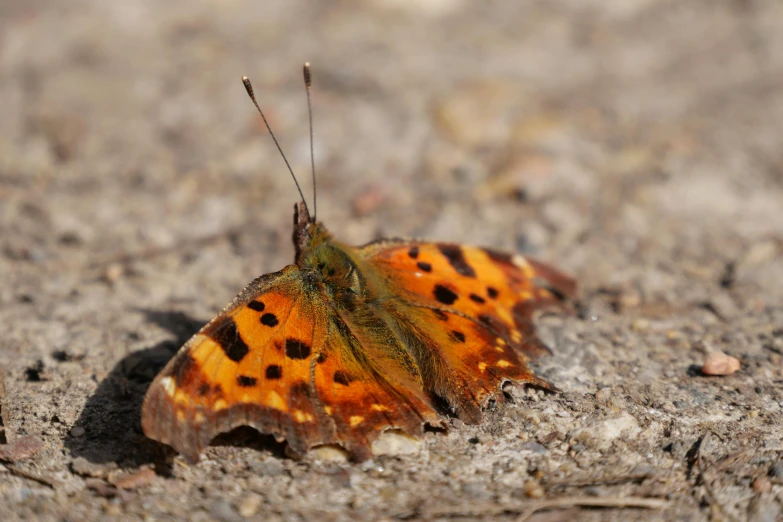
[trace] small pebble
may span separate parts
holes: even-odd
[[[243,498],[239,503],[237,509],[238,513],[243,517],[248,518],[257,514],[261,507],[262,503],[262,499],[258,494],[251,493]]]
[[[538,481],[534,480],[530,480],[525,483],[524,488],[524,492],[526,497],[531,498],[542,498],[545,496],[545,492],[543,488]]]
[[[154,471],[149,468],[145,468],[138,471],[128,474],[123,475],[112,481],[115,487],[119,489],[136,489],[144,486],[150,483],[156,476]]]
[[[123,265],[119,263],[111,263],[106,269],[103,276],[105,281],[109,283],[113,283],[119,280],[124,274],[125,270]]]
[[[80,437],[84,436],[86,432],[84,428],[80,426],[74,426],[70,431],[71,436],[76,437]]]
[[[713,376],[721,376],[730,375],[736,372],[740,369],[740,361],[732,356],[727,355],[722,352],[711,352],[707,357],[704,364],[701,369],[703,374]]]
[[[611,398],[612,394],[610,387],[605,387],[595,393],[595,399],[600,403],[604,403],[608,402]]]
[[[766,477],[757,477],[753,482],[752,486],[754,491],[758,493],[770,493],[772,486],[771,481]]]

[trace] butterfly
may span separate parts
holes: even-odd
[[[304,198],[294,208],[295,264],[253,280],[231,303],[181,348],[149,386],[142,408],[142,428],[147,437],[171,446],[189,461],[194,463],[216,435],[246,425],[285,441],[293,454],[302,455],[317,445],[339,445],[357,462],[372,457],[372,444],[385,430],[399,430],[419,436],[427,425],[445,428],[448,414],[470,424],[479,423],[489,402],[503,398],[502,387],[507,382],[526,383],[553,391],[556,387],[531,372],[526,362],[549,351],[536,335],[532,317],[537,310],[562,303],[575,293],[575,280],[534,259],[485,248],[407,239],[383,239],[356,248],[339,242],[311,215]],[[305,83],[310,104],[310,71],[305,64]],[[261,115],[248,79],[242,77],[249,94]]]

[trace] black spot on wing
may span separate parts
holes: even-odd
[[[292,359],[305,359],[310,355],[311,349],[309,345],[302,341],[292,338],[288,338],[286,341],[285,348],[286,356]]]
[[[470,294],[469,298],[473,301],[480,304],[484,304],[486,302],[485,299],[480,296],[476,294]]]
[[[257,379],[254,377],[243,375],[239,375],[237,378],[237,384],[241,387],[254,387],[257,383]]]
[[[210,390],[211,389],[209,384],[204,383],[199,386],[198,393],[200,396],[204,396],[208,394]]]
[[[419,253],[419,247],[414,245],[409,249],[408,254],[410,258],[415,259],[418,257]]]
[[[462,248],[458,245],[439,244],[438,248],[440,251],[447,259],[450,264],[458,274],[465,276],[475,278],[476,274],[473,268],[466,261]]]
[[[327,359],[328,356],[327,356],[326,352],[322,351],[321,351],[316,359],[316,363],[320,364],[324,363]]]
[[[254,300],[247,304],[247,307],[253,310],[258,312],[262,312],[264,310],[265,306],[263,302],[256,300]]]
[[[491,287],[487,287],[487,293],[490,298],[495,299],[497,298],[499,294],[498,290],[493,287],[489,286]]]
[[[335,372],[333,379],[335,383],[347,386],[351,383],[354,379],[344,371],[339,370]]]
[[[461,343],[464,343],[466,339],[464,333],[455,330],[450,333],[450,337],[454,340]]]
[[[260,317],[260,322],[266,326],[271,327],[276,326],[279,322],[275,314],[271,313],[265,313]]]
[[[444,304],[449,305],[453,304],[458,298],[457,294],[448,288],[442,285],[436,285],[434,289],[433,293],[436,299],[440,302]]]
[[[422,262],[417,262],[417,267],[421,270],[425,272],[431,272],[432,270],[432,266],[430,263]]]
[[[222,321],[210,330],[205,333],[221,347],[227,357],[234,362],[239,362],[249,353],[249,348],[242,338],[233,319],[229,318]]]
[[[282,378],[282,368],[278,365],[268,365],[265,372],[266,379],[271,380],[276,380]]]

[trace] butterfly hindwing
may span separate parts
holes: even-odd
[[[536,261],[487,249],[450,244],[392,240],[373,243],[362,248],[361,252],[372,268],[382,274],[386,283],[407,306],[400,307],[400,314],[410,317],[411,327],[420,330],[429,347],[424,356],[436,358],[440,369],[427,376],[433,393],[445,399],[463,420],[474,422],[480,421],[480,409],[487,399],[496,395],[504,381],[523,382],[554,389],[548,382],[536,376],[525,364],[527,360],[548,351],[535,335],[532,312],[543,307],[560,304],[563,298],[574,294],[575,285],[572,280],[549,267]]]
[[[336,314],[332,317],[323,357],[317,362],[318,366],[314,376],[318,402],[331,418],[335,431],[333,442],[340,444],[358,461],[371,457],[371,443],[386,429],[400,429],[412,435],[420,435],[426,423],[436,424],[440,422],[440,418],[419,386],[414,383],[398,364],[381,354],[373,341],[357,332],[356,323],[352,323]]]

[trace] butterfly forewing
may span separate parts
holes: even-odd
[[[386,283],[408,307],[398,307],[398,313],[408,317],[412,327],[421,330],[430,350],[421,356],[437,358],[437,366],[447,365],[446,370],[427,375],[427,381],[435,394],[445,399],[464,420],[477,422],[481,419],[479,410],[487,398],[497,394],[503,381],[523,382],[554,389],[550,384],[535,375],[525,364],[526,360],[548,351],[535,334],[532,314],[540,308],[561,303],[562,299],[573,294],[575,287],[571,279],[544,264],[518,256],[481,248],[456,245],[396,240],[370,244],[360,250],[373,268],[384,275]]]
[[[286,436],[292,433],[293,426],[288,420],[291,414],[289,403],[288,385],[293,379],[309,378],[308,366],[296,358],[286,357],[286,349],[292,345],[289,339],[298,339],[311,345],[319,324],[324,325],[317,315],[303,313],[300,306],[304,301],[301,287],[297,283],[297,268],[289,267],[280,272],[265,276],[254,282],[221,313],[185,344],[153,382],[145,398],[142,414],[142,426],[147,436],[172,446],[191,460],[197,460],[199,454],[215,435],[241,425],[252,425],[265,432]]]
[[[413,434],[420,433],[425,423],[437,423],[439,419],[421,389],[407,382],[406,373],[383,359],[370,339],[359,340],[352,332],[361,323],[347,324],[320,293],[308,289],[298,268],[291,266],[281,272],[264,277],[250,285],[232,304],[185,344],[150,386],[143,408],[142,425],[147,436],[171,446],[194,462],[214,436],[245,424],[286,440],[294,453],[302,454],[316,444],[339,444],[359,461],[371,456],[371,444],[384,430],[398,428]]]

